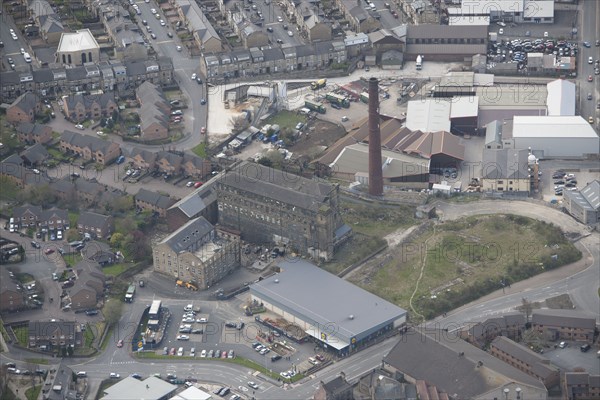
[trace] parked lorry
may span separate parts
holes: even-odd
[[[315,111],[319,113],[323,114],[327,111],[326,110],[322,103],[314,101],[309,100],[305,100],[305,107],[311,109],[309,110]]]
[[[345,108],[349,108],[350,107],[350,103],[348,99],[344,96],[334,93],[329,93],[327,94],[326,95],[326,100],[327,100],[331,103],[333,103]]]
[[[134,284],[130,284],[128,288],[125,297],[125,301],[128,302],[132,302],[134,297],[135,291],[136,288]]]
[[[327,82],[327,79],[321,79],[311,83],[311,89],[314,90],[316,90],[325,87]]]

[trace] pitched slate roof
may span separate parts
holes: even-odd
[[[532,314],[532,324],[537,325],[543,325],[544,327],[563,326],[582,329],[589,329],[594,330],[596,325],[596,320],[593,316],[575,311],[571,310],[535,310]]]
[[[520,150],[514,149],[490,149],[484,148],[482,161],[483,165],[483,179],[528,179],[529,175],[527,162],[529,154],[528,150],[524,149]]]
[[[433,385],[453,398],[466,399],[476,398],[492,390],[512,382],[519,384],[532,386],[542,391],[546,390],[543,384],[538,380],[517,369],[459,338],[453,333],[440,330],[434,332],[432,329],[426,331],[416,330],[410,330],[401,336],[397,344],[384,358],[384,362],[415,379],[422,379]]]
[[[83,135],[76,132],[65,130],[61,136],[61,140],[71,145],[76,146],[82,148],[88,148],[94,153],[99,151],[103,153],[107,153],[114,142],[101,139],[93,136]]]
[[[45,147],[41,143],[37,143],[25,149],[20,156],[33,164],[41,163],[43,161],[49,158],[49,154]]]
[[[20,218],[24,216],[26,212],[28,212],[34,214],[38,219],[41,217],[42,213],[42,209],[40,206],[28,205],[22,205],[24,206],[15,207],[13,210],[13,214],[12,214],[14,218]]]
[[[184,251],[192,251],[197,249],[191,249],[198,241],[214,230],[213,225],[208,222],[203,216],[190,221],[161,241],[161,244],[167,244],[174,252],[178,253]]]
[[[162,195],[158,193],[141,188],[136,195],[135,199],[152,205],[162,209],[167,209],[175,203],[176,201],[168,196]]]
[[[104,226],[110,217],[110,216],[105,215],[92,212],[85,211],[80,213],[78,220],[78,224],[82,224],[86,226],[96,227],[100,228]]]
[[[48,131],[52,132],[52,128],[50,126],[41,124],[26,122],[20,122],[16,128],[17,132],[30,135],[36,136],[40,136]]]
[[[244,162],[226,171],[217,182],[217,184],[256,194],[262,197],[267,197],[273,200],[316,211],[326,202],[334,188],[331,184],[309,179],[283,171],[266,167],[257,163]]]
[[[35,109],[39,101],[39,97],[31,92],[26,92],[17,98],[10,106],[17,106],[27,113]]]

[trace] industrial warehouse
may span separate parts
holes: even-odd
[[[339,355],[347,355],[380,336],[405,325],[407,312],[403,309],[364,290],[308,262],[301,260],[279,262],[280,272],[250,286],[250,293],[253,301],[262,303],[266,309],[284,318],[289,322],[298,326],[322,346],[331,350],[335,349]]]

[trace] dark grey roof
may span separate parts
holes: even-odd
[[[69,177],[65,177],[65,178],[51,182],[50,185],[51,189],[57,192],[62,193],[69,193],[75,189],[75,184],[71,181],[70,181]]]
[[[12,106],[17,106],[26,112],[28,112],[35,109],[39,101],[38,96],[30,92],[26,92],[17,98],[12,104]]]
[[[190,248],[207,235],[214,230],[213,225],[208,222],[204,217],[200,217],[188,222],[161,242],[167,244],[174,252],[178,253],[184,251],[190,251]]]
[[[264,60],[267,61],[271,61],[280,60],[284,58],[282,51],[278,48],[267,48],[263,50]]]
[[[173,205],[170,209],[178,208],[189,218],[195,217],[211,204],[217,201],[217,195],[215,191],[212,187],[206,185],[185,197]]]
[[[266,167],[256,163],[244,162],[227,171],[217,180],[217,184],[235,188],[277,201],[310,210],[317,211],[322,204],[326,202],[334,189],[331,184],[309,179],[287,172]]]
[[[94,136],[82,135],[76,132],[65,130],[61,136],[61,140],[72,145],[77,146],[83,148],[89,148],[93,152],[101,151],[102,153],[106,153],[114,142],[101,139]]]
[[[24,161],[18,154],[11,154],[11,155],[2,161],[4,165],[8,166],[10,165],[21,166],[23,165]],[[4,171],[8,170],[3,168],[3,172]]]
[[[30,134],[34,136],[38,136],[45,132],[45,131],[52,130],[51,126],[41,124],[26,122],[22,122],[17,125],[16,130],[21,133]]]
[[[445,25],[423,24],[418,25],[408,25],[407,30],[407,36],[409,39],[418,38],[429,38],[433,39],[446,38],[476,38],[487,39],[488,30],[488,26],[479,26],[467,25],[463,26],[459,25]]]
[[[68,80],[71,81],[76,81],[85,79],[87,76],[87,72],[85,68],[83,67],[73,67],[75,68],[70,68],[66,69],[66,75]]]
[[[296,56],[299,57],[305,57],[310,56],[315,54],[315,47],[312,45],[298,45],[300,46],[296,46]]]
[[[48,400],[64,400],[67,396],[71,382],[72,378],[73,372],[66,364],[66,358],[62,358],[59,366],[56,370],[51,386],[52,389],[60,386],[62,390],[58,391],[52,390],[48,390],[45,395]]]
[[[405,310],[304,260],[280,261],[281,272],[251,285],[250,290],[253,295],[266,299],[276,306],[281,306],[285,310],[291,310],[305,321],[315,324],[320,327],[335,326],[335,333],[331,333],[328,342],[338,340],[347,341],[355,337],[360,340],[364,333],[381,324],[390,323],[399,319],[406,315]]]
[[[47,68],[43,68],[41,69],[33,70],[33,75],[35,83],[53,82],[54,80],[54,76],[53,71]]]
[[[485,148],[483,151],[483,179],[528,179],[529,175],[527,162],[529,154],[528,150],[507,149],[489,149]]]
[[[204,163],[204,159],[195,155],[186,153],[183,156],[183,163],[188,163],[188,162],[192,164],[197,168],[202,168]]]
[[[20,84],[20,77],[19,72],[15,71],[5,71],[0,74],[0,81],[3,86]]]
[[[55,216],[59,219],[63,220],[64,221],[68,224],[68,211],[63,209],[55,208],[50,208],[52,209],[44,210],[41,215],[39,220],[46,221],[50,219]]]
[[[41,321],[37,320],[35,321],[29,321],[29,326],[28,331],[30,336],[51,336],[58,331],[60,336],[62,333],[66,336],[71,336],[75,337],[77,325],[77,322],[73,321],[63,321],[59,320],[51,321]]]
[[[160,160],[164,158],[168,163],[172,165],[176,165],[180,163],[183,159],[183,157],[179,155],[172,153],[168,151],[159,151],[157,154],[157,160]]]
[[[42,214],[42,209],[40,206],[28,205],[22,205],[24,206],[14,207],[12,216],[15,218],[20,218],[25,215],[26,211],[27,212],[34,214],[36,217],[40,218]]]
[[[590,315],[571,310],[551,310],[535,310],[532,314],[532,324],[537,325],[542,325],[545,327],[562,326],[574,328],[594,330],[596,325],[596,318]]]
[[[135,198],[136,199],[155,206],[162,209],[166,209],[175,203],[175,200],[167,196],[141,188],[136,195]]]
[[[553,365],[551,365],[548,359],[533,351],[503,336],[498,336],[492,341],[491,346],[531,366],[540,378],[546,378],[552,374],[558,372],[558,369]]]
[[[351,385],[341,376],[337,376],[337,377],[328,382],[324,383],[323,386],[327,393],[334,394],[348,389],[353,386]]]
[[[135,147],[129,152],[129,157],[134,158],[135,156],[140,155],[144,161],[150,164],[154,163],[157,157],[157,154],[153,152],[143,149]]]
[[[48,158],[49,158],[49,154],[45,147],[41,143],[36,143],[23,151],[21,155],[22,157],[31,163],[40,163]]]
[[[93,179],[91,180],[80,179],[76,182],[75,186],[78,192],[81,192],[93,195],[99,194],[98,193],[105,190],[104,186]]]
[[[546,390],[544,386],[540,381],[509,365],[480,349],[458,338],[455,333],[438,330],[429,329],[425,331],[411,329],[401,336],[397,344],[384,358],[384,362],[416,380],[424,380],[428,383],[447,393],[451,397],[461,399],[469,399],[476,398],[492,390],[512,382],[519,384],[532,386],[542,391]],[[483,368],[477,366],[480,361]]]
[[[144,62],[142,61],[138,61],[140,62],[126,62],[125,64],[128,77],[129,76],[145,75],[146,73],[146,67]]]
[[[581,194],[595,211],[600,211],[600,180],[595,180],[590,183],[583,189],[580,192]]]
[[[568,386],[569,385],[588,385],[590,376],[589,373],[585,372],[565,372],[565,380]]]
[[[82,224],[88,226],[97,227],[101,228],[106,224],[110,216],[100,214],[92,212],[82,211],[78,219],[78,224]]]

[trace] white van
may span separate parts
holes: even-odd
[[[23,56],[25,60],[27,63],[31,63],[32,61],[32,59],[30,55],[28,54],[30,53],[24,53]]]
[[[186,312],[193,311],[193,304],[188,304],[188,305],[184,307],[184,311]]]

